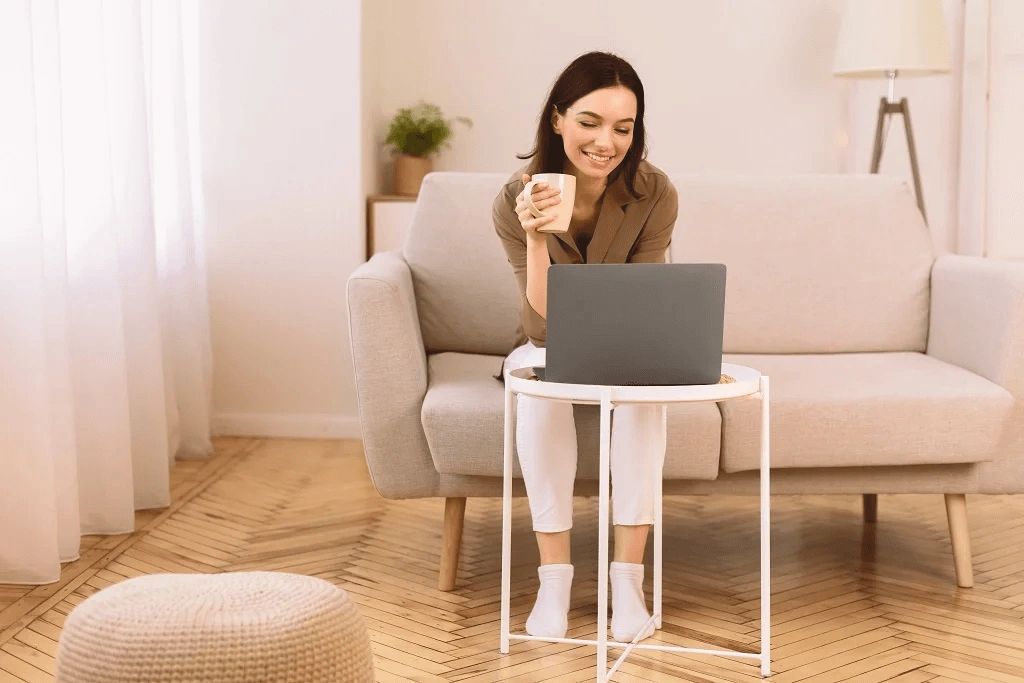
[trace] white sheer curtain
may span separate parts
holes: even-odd
[[[186,0],[3,0],[0,4],[0,452],[0,583],[42,584],[58,580],[62,563],[78,558],[81,534],[118,534],[134,530],[134,510],[169,504],[169,470],[175,457],[203,457],[211,454],[211,353],[203,241],[195,92],[194,7]]]

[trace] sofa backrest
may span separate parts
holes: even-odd
[[[929,232],[905,182],[883,176],[811,175],[773,177],[700,174],[670,176],[679,193],[679,213],[670,254],[675,262],[722,262],[728,266],[724,349],[726,353],[817,353],[925,350],[928,323],[930,270],[934,259]],[[519,332],[519,295],[511,269],[491,220],[492,203],[509,176],[503,173],[434,172],[425,177],[402,252],[411,269],[424,342],[428,352],[449,351],[503,355],[511,351]]]
[[[434,172],[426,175],[421,186],[409,231],[402,252],[411,269],[424,344],[428,352],[449,351],[505,355],[513,349],[519,327],[519,296],[515,278],[492,222],[492,205],[510,174],[495,173]]]
[[[679,195],[679,212],[671,248],[673,262],[721,262],[727,264],[727,294],[724,348],[727,353],[811,353],[925,351],[927,340],[931,269],[935,259],[931,237],[907,183],[896,178],[879,175],[795,175],[764,177],[718,174],[671,175]]]

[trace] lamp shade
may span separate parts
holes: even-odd
[[[941,0],[846,0],[837,45],[833,71],[834,75],[855,78],[885,77],[889,71],[897,71],[900,76],[922,76],[948,72],[950,70],[948,41]]]

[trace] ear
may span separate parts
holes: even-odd
[[[560,127],[562,116],[557,112],[557,107],[553,105],[551,120],[551,123],[555,134],[560,135]]]

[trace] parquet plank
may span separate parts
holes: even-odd
[[[893,626],[900,632],[901,636],[911,641],[927,643],[959,652],[968,652],[981,655],[988,659],[1015,667],[1024,669],[1024,649],[1017,647],[1007,647],[968,637],[958,636],[930,628],[925,628],[903,622]]]
[[[414,657],[440,664],[443,664],[460,661],[455,655],[448,655],[428,647],[424,647],[410,641],[391,634],[380,631],[371,631],[370,638],[373,643],[384,645]]]
[[[375,669],[392,674],[398,677],[396,680],[408,681],[415,681],[419,683],[446,683],[446,679],[422,670],[417,667],[411,666],[374,654],[374,663]]]
[[[953,678],[962,678],[980,683],[1020,683],[1022,676],[1003,673],[987,668],[963,663],[953,659],[946,659],[928,654],[919,652],[914,654],[916,660],[925,662],[927,665],[922,670]]]
[[[38,668],[12,655],[0,648],[0,670],[19,678],[27,683],[52,683],[54,678],[53,674]]]
[[[936,679],[936,674],[927,671],[927,668],[922,668],[899,675],[892,679],[890,679],[892,683],[924,683]]]
[[[52,676],[55,674],[55,660],[46,654],[16,640],[12,640],[0,646],[0,651],[21,661]]]
[[[25,683],[25,680],[16,676],[12,673],[10,673],[2,668],[0,668],[0,683]],[[0,667],[2,667],[1,663]]]
[[[594,647],[514,641],[509,655],[498,653],[501,500],[471,500],[467,510],[457,590],[447,593],[436,590],[444,500],[384,501],[371,487],[358,441],[217,439],[217,454],[208,461],[177,463],[172,470],[173,505],[164,510],[138,512],[135,534],[82,538],[82,558],[65,566],[59,582],[50,586],[0,586],[0,683],[52,681],[57,645],[67,614],[94,592],[129,578],[160,572],[289,571],[322,577],[346,589],[361,609],[370,632],[379,681],[586,681],[594,678]],[[969,496],[976,585],[968,590],[956,588],[942,496],[881,496],[878,524],[863,525],[859,496],[774,496],[772,506],[772,679],[776,683],[943,683],[1010,683],[1024,678],[1024,496]],[[667,497],[663,629],[648,642],[757,652],[760,634],[759,512],[756,497]],[[743,683],[762,680],[754,660],[638,651],[624,664],[615,681],[690,681],[694,683]],[[572,551],[576,570],[569,621],[571,637],[593,638],[596,619],[596,499],[577,499]],[[534,602],[537,558],[525,499],[513,504],[512,627],[520,633]],[[650,603],[653,578],[648,564],[644,587]]]
[[[934,663],[948,665],[952,668],[960,668],[964,665],[977,668],[983,671],[991,671],[1013,677],[1017,680],[1024,681],[1024,669],[1017,667],[993,661],[985,657],[968,652],[959,652],[916,641],[908,641],[908,648],[914,651],[922,661],[930,661]],[[923,655],[932,655],[933,659],[927,659]]]
[[[919,662],[907,657],[906,653],[894,654],[876,662],[872,662],[864,673],[840,680],[844,680],[848,683],[880,683],[891,680],[897,676],[919,670],[922,666]],[[838,679],[832,678],[829,683]],[[875,666],[880,663],[883,666]]]
[[[826,677],[839,668],[867,659],[872,660],[894,650],[902,650],[908,641],[893,636],[875,640],[873,634],[865,634],[870,638],[862,638],[863,645],[857,645],[841,651],[833,651],[816,656],[812,653],[803,654],[799,659],[791,657],[787,664],[790,668],[780,673],[773,673],[772,683],[794,683],[811,679],[816,676]]]
[[[31,632],[44,636],[53,642],[53,650],[52,655],[56,657],[56,645],[59,641],[62,630],[61,628],[40,618],[34,621],[24,630],[16,634],[15,638],[22,639],[22,635]]]
[[[57,640],[50,638],[35,631],[30,628],[26,628],[19,632],[9,643],[19,643],[53,658],[57,657]]]

